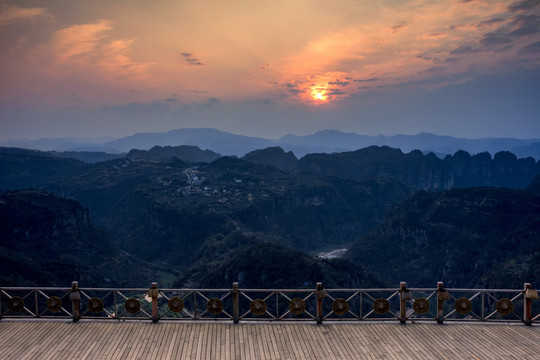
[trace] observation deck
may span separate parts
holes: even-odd
[[[540,306],[537,292],[528,283],[521,289],[446,289],[440,281],[435,288],[408,288],[405,282],[395,289],[324,289],[320,283],[313,289],[241,289],[236,282],[230,289],[158,289],[156,282],[144,289],[80,288],[75,281],[70,288],[34,288],[0,287],[0,359],[302,359],[540,359]]]

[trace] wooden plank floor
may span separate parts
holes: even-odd
[[[2,319],[0,323],[0,359],[38,359],[42,360],[81,359],[245,359],[440,359],[540,359],[540,325],[533,326],[498,324],[473,324],[449,323],[442,325],[420,323],[403,325],[386,323],[334,324],[327,323],[322,325],[291,323],[243,323],[236,325],[229,323],[175,322],[160,322],[155,324],[150,322],[82,321],[75,323],[64,321]]]

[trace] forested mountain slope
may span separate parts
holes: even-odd
[[[453,189],[445,192],[420,192],[395,207],[380,226],[357,241],[349,253],[349,258],[392,282],[407,281],[413,286],[434,286],[437,280],[443,280],[448,287],[502,287],[521,288],[524,282],[531,282],[540,287],[540,196],[530,191],[496,188]]]

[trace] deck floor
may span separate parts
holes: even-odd
[[[301,323],[243,323],[239,324],[208,322],[163,322],[155,323],[136,321],[81,321],[77,323],[63,321],[2,319],[0,323],[0,359],[38,359],[42,360],[83,359],[270,359],[474,359],[540,359],[540,326],[496,324],[447,323],[443,325],[420,323],[406,325],[383,323],[367,323],[355,324],[345,323],[316,325]]]

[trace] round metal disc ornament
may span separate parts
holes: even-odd
[[[18,296],[13,296],[10,300],[9,298],[8,306],[9,310],[16,313],[21,312],[24,308],[24,299]]]
[[[379,298],[375,300],[373,304],[373,309],[377,314],[382,315],[388,312],[390,307],[390,305],[387,299],[383,298]]]
[[[290,312],[296,315],[302,314],[306,309],[306,304],[304,300],[300,298],[293,298],[290,302],[289,304],[289,308]]]
[[[218,314],[222,312],[223,310],[223,304],[221,300],[217,298],[213,298],[209,300],[207,304],[207,310],[212,314]]]
[[[184,302],[181,298],[177,297],[173,297],[169,299],[168,303],[168,307],[171,312],[178,313],[182,311],[184,307]]]
[[[425,314],[429,311],[430,307],[430,305],[429,301],[425,298],[416,298],[413,304],[413,309],[416,313],[421,315]]]
[[[461,297],[456,300],[454,306],[456,311],[461,314],[464,315],[470,312],[472,307],[472,303],[469,299],[465,297]]]
[[[340,316],[344,315],[348,312],[349,308],[349,304],[346,300],[342,298],[339,298],[332,302],[332,311],[336,314]]]
[[[91,298],[88,302],[88,309],[92,312],[96,314],[100,313],[104,309],[104,305],[102,300],[100,298],[94,297],[95,298]]]
[[[496,308],[499,313],[503,315],[508,315],[512,313],[513,311],[514,306],[511,300],[507,298],[502,298],[497,301]]]
[[[47,309],[51,312],[56,313],[60,311],[62,307],[62,300],[57,296],[52,296],[48,298],[46,304]]]
[[[140,303],[137,299],[131,298],[132,299],[128,299],[125,303],[125,308],[128,313],[133,314],[137,313],[140,309]]]
[[[264,300],[258,299],[254,299],[250,304],[250,310],[254,315],[259,316],[265,314],[267,309],[267,306]]]

